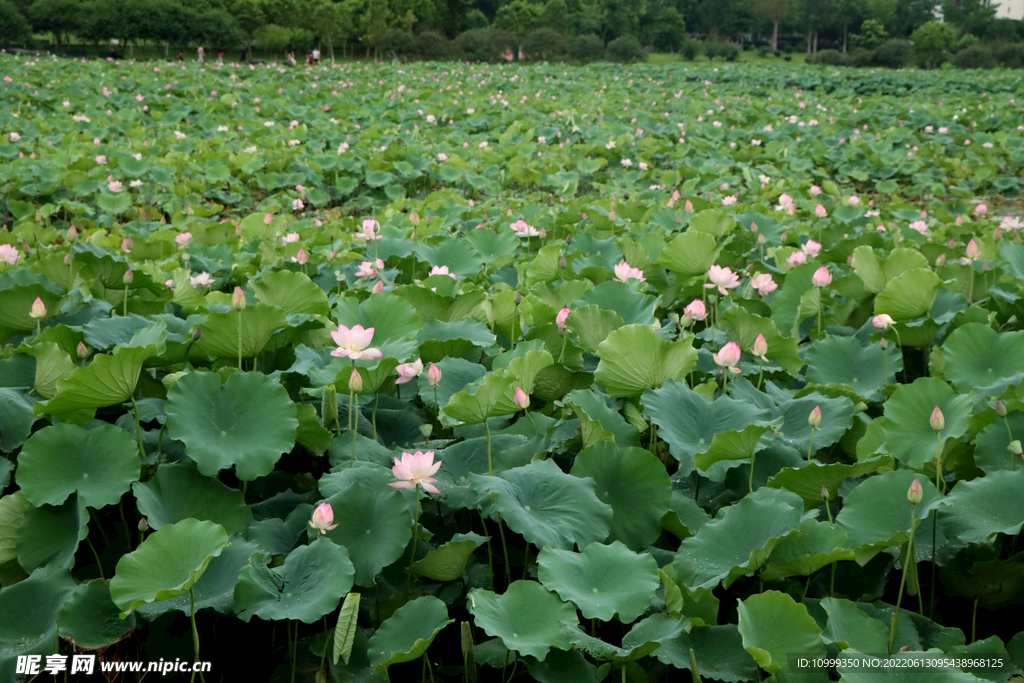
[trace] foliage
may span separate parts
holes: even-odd
[[[731,62],[737,60],[739,53],[739,49],[735,44],[726,42],[709,42],[704,44],[703,52],[709,59],[713,61],[715,57],[720,57],[725,60]]]
[[[879,66],[896,69],[904,68],[912,62],[915,53],[914,48],[909,41],[895,40],[891,40],[884,43],[873,51],[871,59],[873,64]]]
[[[0,44],[9,45],[24,45],[30,40],[31,28],[29,24],[15,6],[7,0],[0,0]]]
[[[972,69],[990,69],[997,66],[997,61],[993,53],[989,48],[981,46],[972,46],[960,51],[953,57],[952,62],[957,68]]]
[[[923,68],[934,68],[940,65],[945,59],[946,53],[953,50],[956,44],[956,32],[950,25],[937,21],[931,21],[918,28],[911,37],[914,47],[914,52],[918,62]]]
[[[674,53],[679,50],[685,38],[686,23],[682,14],[674,7],[669,6],[662,9],[655,18],[654,25],[650,32],[650,40],[655,49],[659,51]]]
[[[861,25],[859,33],[855,34],[850,37],[850,46],[855,49],[859,48],[869,50],[875,49],[884,43],[889,37],[882,22],[874,19],[867,19]]]
[[[526,58],[541,61],[555,61],[565,57],[568,51],[568,44],[564,37],[554,29],[541,28],[530,32],[522,43],[522,50]]]
[[[630,63],[647,61],[647,55],[638,38],[632,35],[628,35],[617,38],[609,43],[606,49],[606,56],[609,61],[621,63]]]
[[[569,46],[569,56],[575,61],[582,63],[587,63],[600,60],[604,57],[605,47],[599,36],[589,33],[574,37]]]

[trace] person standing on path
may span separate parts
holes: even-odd
[[[319,64],[321,55],[319,48],[314,48],[312,52],[312,60],[313,64]]]
[[[200,45],[197,50],[198,59],[198,63],[203,65],[204,61],[205,51],[202,45]]]

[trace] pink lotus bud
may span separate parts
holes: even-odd
[[[378,280],[375,284],[371,290],[372,293],[379,293],[383,292],[384,284],[383,280]]]
[[[765,356],[768,350],[768,346],[763,334],[759,333],[754,343],[752,351],[753,355],[762,358]]]
[[[441,378],[441,370],[433,363],[431,363],[426,373],[428,386],[434,387],[438,386]]]
[[[122,244],[122,249],[125,253],[129,253],[133,245],[133,240],[129,237],[123,239]]]
[[[147,518],[143,516],[138,523],[137,527],[140,532],[144,532],[150,529]]]
[[[410,213],[409,218],[410,222],[415,226],[418,226],[420,222],[419,214],[415,211]]]
[[[294,260],[301,265],[304,265],[308,260],[308,256],[303,247],[299,251]]]
[[[993,239],[996,241],[1001,241],[1002,237],[1002,231],[1001,227],[998,227],[994,230],[993,235]]]
[[[128,269],[124,275],[122,280],[124,284],[129,285],[131,284],[134,278],[132,269]]]
[[[930,417],[930,425],[933,430],[938,432],[943,430],[945,423],[944,416],[940,408],[936,405]]]
[[[567,245],[571,245],[573,241],[573,234],[570,233],[570,234],[566,236],[565,242]]]
[[[887,344],[888,342],[886,338],[882,337],[879,342],[880,346],[883,351],[887,349]]]
[[[956,244],[955,240],[951,239],[947,242],[947,246],[951,249],[955,249],[957,245]]]
[[[34,319],[40,319],[45,317],[47,310],[41,298],[37,297],[31,306],[29,316]]]
[[[936,259],[935,263],[936,267],[940,267],[945,265],[947,260],[947,255],[944,253],[939,255]]]
[[[984,203],[982,203],[977,205],[974,211],[975,215],[984,215],[987,211],[987,205]]]
[[[995,410],[997,414],[1002,417],[1006,417],[1007,411],[1005,404],[1001,401],[997,400],[995,404]]]
[[[827,216],[827,211],[820,202],[815,208],[815,215],[820,218]]]
[[[702,299],[696,299],[684,308],[684,317],[687,321],[687,324],[690,320],[697,321],[703,321],[707,316],[706,307]]]
[[[971,239],[968,244],[966,248],[966,256],[972,259],[977,258],[980,252],[980,250],[977,244],[974,239]]]
[[[360,392],[363,388],[363,381],[357,369],[353,368],[348,384],[350,392]]]
[[[319,505],[315,510],[309,523],[310,526],[317,530],[322,534],[326,534],[327,531],[336,528],[339,524],[332,524],[334,518],[333,509],[330,504],[325,502]]]
[[[241,310],[245,308],[247,304],[245,295],[241,287],[237,286],[236,287],[232,296],[232,307],[236,310]]]
[[[741,357],[741,348],[734,342],[730,341],[717,353],[713,354],[713,358],[716,364],[734,374],[738,374],[742,371],[736,367]]]
[[[823,500],[828,501],[830,498],[830,494],[826,486],[822,486],[821,489],[821,495],[823,499]]]
[[[872,323],[875,328],[884,330],[894,324],[895,322],[888,314],[880,314],[872,317]]]
[[[66,253],[64,259],[64,264],[70,266],[72,262],[72,257],[71,253]]]
[[[955,220],[955,225],[959,226],[962,225],[962,219],[963,221],[962,215],[958,215]]]
[[[832,275],[825,266],[821,266],[812,277],[812,282],[815,286],[822,287],[829,285],[832,281]]]
[[[565,330],[565,322],[567,318],[570,313],[570,308],[565,307],[557,314],[556,319],[556,324],[560,330]]]
[[[920,503],[923,497],[923,490],[919,478],[915,477],[915,478],[908,490],[907,498],[912,505]]]
[[[271,212],[267,212],[264,218],[264,222],[266,225],[270,225],[272,223],[273,219],[273,215]]]
[[[520,409],[525,410],[530,404],[530,397],[518,386],[515,387],[514,402]]]
[[[79,342],[76,348],[76,352],[77,356],[80,360],[86,360],[89,356],[89,352],[87,348],[83,342]]]
[[[73,225],[68,228],[66,236],[68,242],[74,242],[78,237],[78,232],[77,228]]]
[[[814,428],[820,427],[822,416],[820,406],[816,405],[809,415],[808,419],[808,423]]]
[[[688,213],[692,213],[694,210],[692,203],[689,199],[687,199],[684,204],[684,211]]]
[[[802,264],[806,263],[807,258],[806,254],[802,251],[795,251],[787,257],[786,262],[789,267],[795,267]]]

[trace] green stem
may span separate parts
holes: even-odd
[[[194,662],[199,663],[200,643],[199,636],[195,619],[195,606],[194,589],[190,587],[189,591],[191,608],[190,611],[190,615],[194,649]],[[199,667],[194,667],[190,681],[194,682],[195,676],[195,669]]]
[[[377,434],[376,415],[379,402],[379,392],[375,392],[375,396],[374,405],[372,413],[372,418],[373,440],[376,441],[377,439]]]
[[[488,559],[489,567],[492,579],[492,586],[491,584],[492,591],[495,587],[494,582],[494,568],[492,546],[490,538],[488,538],[487,545]],[[484,536],[488,536],[486,525],[486,518],[481,509],[480,513],[484,534]]]
[[[974,643],[976,640],[976,625],[977,609],[980,596],[976,597],[973,603],[972,618],[971,635],[971,639],[970,643]]]
[[[754,455],[753,452],[750,456],[750,464],[749,489],[750,493],[753,493],[753,485],[754,463]]]
[[[324,666],[326,658],[326,652],[328,648],[330,641],[326,636],[328,629],[326,618],[327,617],[323,617],[322,621],[325,632],[325,641],[320,664],[319,671],[325,671]]]
[[[144,462],[146,456],[141,430],[139,410],[133,395],[131,401],[133,406],[137,440],[141,457]]]
[[[1012,432],[1008,423],[1006,416],[1003,416],[1004,423],[1006,427],[1008,435],[1009,442],[1014,441],[1013,437]],[[1019,455],[1011,453],[1011,465],[1012,471],[1016,471],[1016,464],[1018,456]]]
[[[899,614],[903,593],[910,563],[915,562],[913,552],[913,537],[915,529],[915,522],[914,511],[917,505],[912,503],[911,508],[911,531],[908,540],[906,559],[905,558],[896,608],[893,614],[888,647],[888,654],[892,654],[894,645]]]
[[[530,421],[534,429],[535,433],[539,434],[539,430],[538,430],[535,422],[528,410],[524,409],[524,413],[528,418]]]
[[[127,309],[129,289],[126,284],[124,295],[123,306],[123,316],[126,317],[127,315]]]
[[[291,678],[291,683],[295,683],[295,677],[297,665],[298,628],[298,621],[295,622],[294,637],[291,639],[292,645]],[[286,623],[286,628],[288,628],[287,621]]]
[[[811,459],[811,455],[813,451],[813,444],[815,428],[812,424],[811,429],[811,434],[809,443],[809,447],[807,457],[807,462],[809,463]]]
[[[409,572],[409,580],[411,585],[413,573],[413,565],[415,561],[418,541],[418,525],[419,503],[420,490],[418,482],[415,488],[415,497],[412,532],[412,548]]]
[[[763,377],[763,368],[764,356],[759,357],[759,376],[757,385],[757,389],[760,390],[762,385]]]
[[[238,370],[241,371],[242,369],[242,317],[241,310],[238,310]]]
[[[967,295],[967,299],[969,303],[973,303],[973,291],[975,274],[974,263],[972,259],[970,266],[970,274],[969,289]]]
[[[935,482],[936,487],[940,492],[944,492],[940,485],[942,469],[942,449],[941,432],[936,432],[937,442],[937,452],[935,462],[936,469]]]
[[[497,518],[500,540],[501,540],[505,561],[505,568],[507,580],[506,587],[513,581],[507,544],[504,532],[503,524],[501,515],[498,513]],[[492,498],[496,498],[496,494],[492,494]]]
[[[830,524],[833,528],[835,524],[832,515],[829,501],[826,500],[825,503],[826,510]]]
[[[102,565],[97,551],[87,535],[86,540],[93,554],[96,561],[101,580],[105,580],[105,575],[103,571]]]
[[[488,422],[487,422],[486,417],[484,421],[487,439],[487,448],[488,470],[488,476],[493,476],[492,452],[491,445],[491,435]]]
[[[557,363],[562,364],[567,341],[567,334],[563,329],[563,341],[559,358]]]
[[[822,338],[822,304],[820,298],[820,289],[819,292],[819,296],[817,320],[817,338],[820,339]]]
[[[884,384],[888,385],[888,365],[887,352],[887,348],[883,347],[883,353],[884,369],[885,375]]]

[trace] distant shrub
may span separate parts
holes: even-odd
[[[620,63],[624,63],[642,62],[647,61],[647,54],[640,42],[635,36],[622,36],[609,43],[606,49],[606,56],[609,61]]]
[[[406,59],[410,57],[413,51],[414,41],[413,35],[410,32],[392,29],[385,32],[380,38],[377,46],[382,56],[387,57],[393,56],[402,59]]]
[[[441,34],[434,32],[425,32],[414,35],[411,48],[411,56],[415,59],[427,61],[440,61],[448,59],[451,55],[451,47],[450,42]]]
[[[849,50],[846,56],[847,62],[850,66],[859,67],[867,67],[872,65],[873,51],[868,49],[860,48]]]
[[[764,58],[772,51],[769,46],[759,46],[756,52],[759,57]]]
[[[985,29],[985,38],[991,42],[1015,42],[1018,38],[1018,26],[1024,22],[1016,20],[1002,18],[991,21]]]
[[[543,28],[535,30],[528,34],[522,45],[522,51],[527,58],[542,61],[554,61],[563,59],[568,54],[568,43],[560,33],[550,28]]]
[[[739,49],[735,44],[726,42],[709,42],[704,44],[704,51],[707,57],[712,60],[716,57],[720,57],[728,61],[735,61],[738,57],[739,53]]]
[[[956,50],[959,51],[967,49],[978,45],[981,41],[977,36],[968,33],[960,37],[956,44]]]
[[[955,30],[948,24],[937,21],[929,21],[915,30],[911,36],[913,48],[918,65],[924,68],[936,68],[948,59],[949,53],[955,49],[957,39]]]
[[[701,54],[702,46],[700,42],[692,39],[687,39],[682,44],[680,48],[680,55],[688,61],[693,61]]]
[[[877,20],[869,19],[862,22],[859,33],[850,35],[849,40],[851,48],[859,48],[870,50],[877,48],[888,39],[888,35],[882,23]]]
[[[496,62],[502,59],[506,53],[517,46],[518,41],[514,35],[505,31],[489,29],[473,29],[459,34],[452,42],[452,49],[458,59],[473,62]]]
[[[996,59],[990,49],[980,46],[973,46],[959,52],[953,57],[952,62],[957,68],[966,69],[990,69],[996,66]]]
[[[587,63],[603,59],[605,50],[604,45],[600,38],[593,34],[585,34],[574,37],[569,46],[569,55],[572,60],[582,63]]]
[[[903,68],[911,64],[914,57],[914,49],[908,41],[900,40],[890,40],[875,49],[872,55],[872,64],[877,66],[896,69]]]
[[[1024,68],[1024,44],[1016,43],[1018,44],[1003,44],[993,49],[993,53],[996,60],[1003,66],[1008,68],[1017,69]]]
[[[830,66],[844,66],[848,64],[847,56],[839,51],[831,50],[821,50],[812,59],[808,59],[808,63]]]

